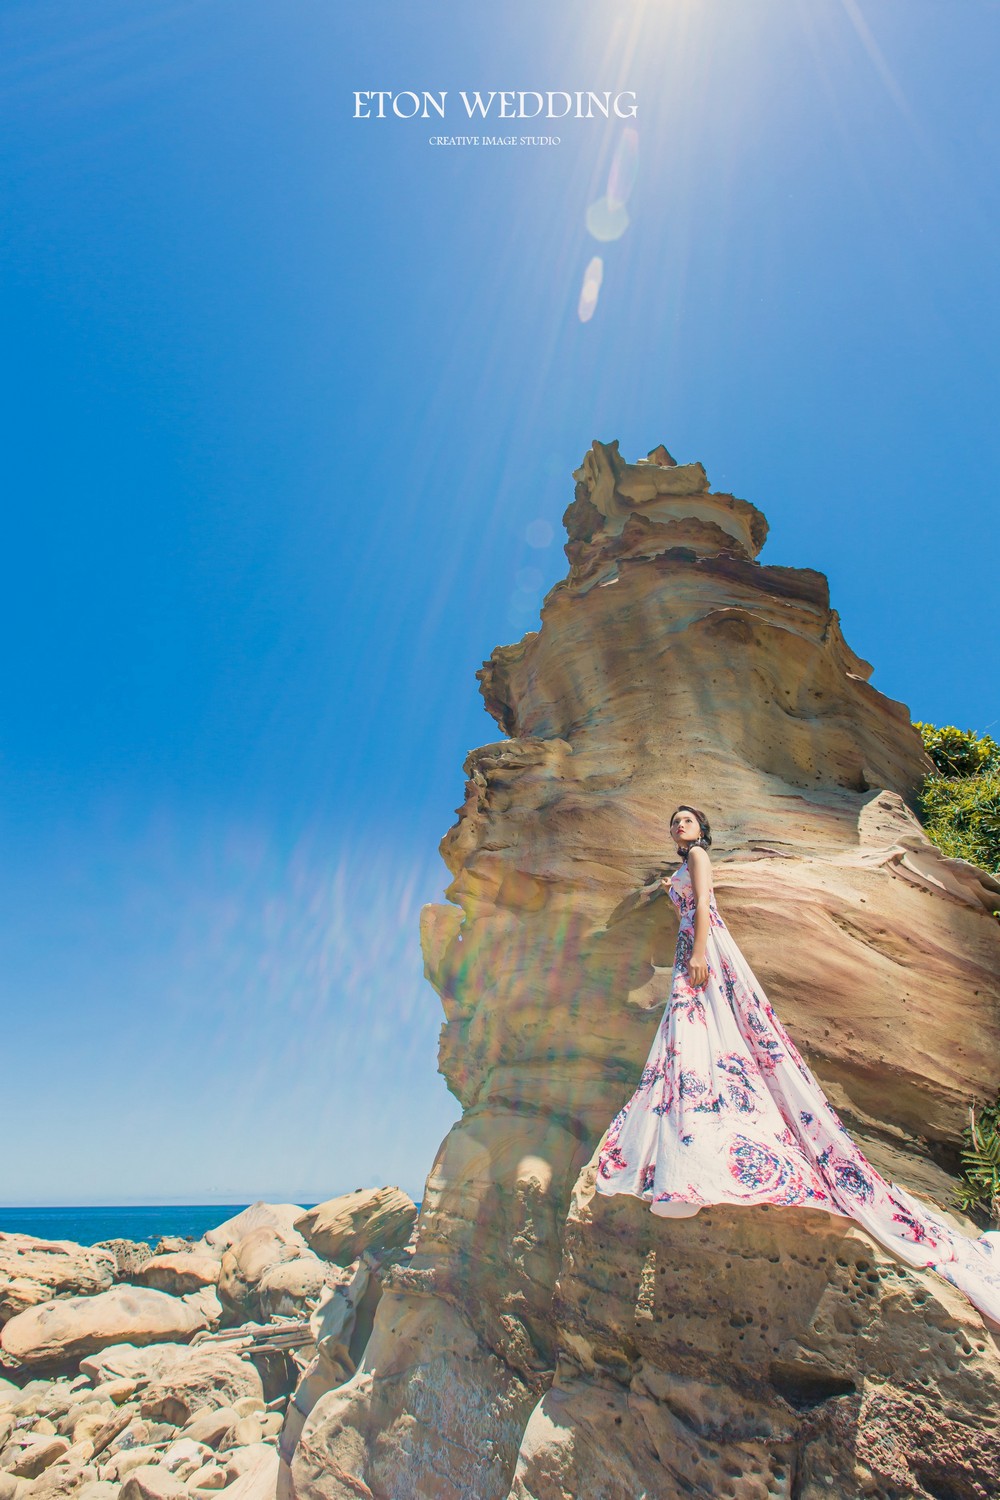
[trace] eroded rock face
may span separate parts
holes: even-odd
[[[91,1297],[76,1297],[44,1303],[20,1313],[6,1324],[0,1337],[4,1352],[27,1365],[58,1365],[79,1359],[111,1345],[121,1343],[141,1345],[190,1339],[196,1332],[216,1326],[223,1311],[213,1290],[206,1290],[181,1298],[147,1288],[118,1285]]]
[[[426,969],[445,1006],[439,1064],[465,1112],[442,1145],[426,1185],[413,1261],[388,1278],[362,1368],[315,1403],[290,1467],[299,1500],[355,1495],[537,1500],[655,1496],[989,1496],[1000,1480],[994,1408],[999,1370],[995,1343],[977,1314],[944,1282],[897,1265],[848,1221],[801,1210],[711,1210],[681,1223],[655,1219],[640,1202],[593,1199],[591,1158],[606,1127],[635,1086],[667,997],[676,930],[665,897],[637,898],[636,889],[669,857],[668,818],[679,801],[704,808],[713,823],[716,893],[730,929],[854,1137],[879,1169],[947,1210],[968,1101],[994,1095],[1000,1070],[1000,886],[991,877],[941,855],[926,839],[907,805],[929,765],[907,710],[869,686],[870,668],[846,646],[822,574],[756,563],[767,525],[753,505],[709,490],[701,465],[675,465],[663,449],[631,466],[610,446],[593,445],[567,514],[569,575],[547,595],[541,630],[495,652],[479,674],[486,703],[508,738],[469,755],[464,806],[440,848],[453,876],[446,905],[425,908],[421,927]]]
[[[31,1307],[55,1298],[98,1293],[110,1288],[115,1278],[117,1268],[114,1254],[104,1248],[83,1246],[67,1241],[50,1241],[23,1234],[0,1233],[0,1325]]]
[[[151,1256],[132,1275],[135,1283],[180,1296],[208,1287],[217,1285],[220,1275],[220,1262],[214,1256],[183,1252]]]
[[[372,1189],[359,1189],[317,1205],[296,1221],[295,1227],[304,1237],[313,1251],[329,1260],[346,1267],[366,1250],[392,1250],[406,1244],[416,1218],[416,1209],[411,1199],[399,1187],[388,1186]]]
[[[293,1229],[285,1229],[272,1225],[263,1224],[251,1230],[223,1253],[218,1286],[219,1295],[224,1305],[236,1317],[253,1317],[259,1312],[261,1287],[268,1272],[286,1263],[307,1261],[322,1283],[322,1266],[301,1235]]]

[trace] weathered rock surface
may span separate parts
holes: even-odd
[[[224,1251],[258,1228],[267,1227],[293,1231],[295,1223],[305,1212],[301,1206],[289,1204],[269,1204],[258,1201],[205,1234],[201,1244],[221,1256]]]
[[[397,1187],[388,1186],[375,1189],[359,1189],[318,1205],[301,1216],[294,1225],[317,1254],[342,1266],[347,1266],[367,1250],[390,1250],[406,1244],[416,1218],[416,1208],[409,1196]]]
[[[181,1252],[151,1256],[133,1274],[132,1278],[136,1283],[175,1295],[183,1295],[217,1285],[220,1274],[220,1264],[218,1259],[211,1255],[188,1252]]]
[[[101,1242],[94,1247],[106,1250],[113,1255],[116,1263],[116,1281],[130,1281],[134,1275],[152,1257],[152,1249],[146,1241],[135,1241],[123,1238],[118,1238]]]
[[[228,1433],[240,1419],[239,1415],[232,1406],[211,1406],[203,1405],[188,1418],[184,1428],[184,1435],[213,1449],[217,1448]]]
[[[81,1362],[81,1371],[95,1382],[129,1378],[138,1385],[137,1399],[142,1417],[179,1426],[197,1414],[203,1416],[217,1408],[230,1408],[247,1398],[263,1407],[263,1387],[255,1366],[224,1347],[209,1341],[195,1344],[163,1343],[137,1348],[126,1343],[108,1347]],[[198,1441],[206,1441],[200,1431],[184,1434]],[[239,1418],[239,1410],[226,1423]]]
[[[241,1320],[255,1317],[261,1310],[259,1294],[262,1282],[269,1271],[288,1262],[311,1262],[322,1279],[322,1267],[302,1236],[295,1230],[272,1225],[262,1225],[251,1230],[225,1251],[222,1257],[218,1288],[219,1296],[230,1314]]]
[[[4,1352],[27,1364],[57,1364],[80,1358],[109,1345],[126,1342],[135,1345],[179,1341],[218,1324],[222,1309],[213,1291],[202,1291],[180,1299],[155,1290],[119,1284],[98,1295],[51,1301],[32,1308],[11,1319],[4,1327],[0,1339]]]
[[[141,1397],[140,1408],[143,1415],[182,1425],[195,1413],[206,1406],[227,1407],[246,1397],[262,1400],[263,1390],[260,1377],[253,1364],[221,1348],[203,1345],[192,1347],[151,1380]]]
[[[187,1494],[184,1484],[167,1469],[161,1465],[147,1465],[136,1468],[129,1476],[119,1492],[119,1500],[186,1500]]]
[[[307,1317],[322,1295],[327,1283],[329,1268],[319,1257],[309,1254],[266,1268],[257,1285],[256,1301],[262,1319]]]
[[[44,1433],[25,1432],[17,1435],[0,1454],[0,1467],[20,1478],[34,1479],[58,1458],[64,1455],[71,1445],[65,1438]]]
[[[287,1478],[300,1499],[433,1497],[437,1500],[629,1500],[686,1496],[985,1500],[1000,1491],[997,1342],[972,1308],[940,1279],[896,1265],[848,1221],[800,1210],[706,1210],[693,1221],[656,1220],[640,1202],[592,1198],[590,1162],[604,1130],[635,1086],[667,996],[675,930],[667,901],[635,893],[667,856],[669,815],[679,801],[706,808],[713,824],[717,898],[734,935],[861,1148],[902,1185],[948,1208],[968,1100],[996,1093],[1000,1044],[998,881],[936,851],[908,807],[929,764],[906,710],[869,686],[870,669],[845,644],[822,574],[755,562],[767,525],[751,504],[710,492],[701,465],[675,466],[663,449],[632,466],[612,446],[593,445],[566,517],[570,574],[547,595],[540,631],[495,652],[480,674],[484,699],[508,738],[469,755],[464,806],[440,847],[453,876],[445,904],[423,913],[424,964],[445,1008],[439,1063],[465,1114],[443,1143],[426,1185],[413,1261],[388,1275],[362,1366],[307,1414]]]
[[[225,1490],[227,1500],[274,1500],[277,1487],[279,1464],[278,1454],[274,1448],[262,1442],[239,1451],[245,1456],[239,1471]],[[355,1496],[364,1493],[355,1491]]]
[[[115,1280],[116,1262],[111,1253],[98,1247],[85,1247],[69,1241],[50,1241],[22,1234],[0,1233],[0,1326],[29,1308],[56,1298],[93,1294],[107,1290]]]

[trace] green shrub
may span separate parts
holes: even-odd
[[[992,769],[1000,769],[1000,746],[987,733],[981,736],[970,730],[960,730],[954,726],[937,727],[925,722],[917,721],[914,726],[920,733],[925,747],[941,776],[967,778]]]
[[[963,1169],[955,1202],[961,1209],[985,1212],[1000,1223],[1000,1091],[996,1099],[991,1105],[969,1108],[969,1123],[963,1134],[963,1147],[961,1155]]]
[[[919,731],[937,770],[927,777],[917,799],[927,836],[949,857],[961,858],[991,872],[1000,873],[1000,745],[989,736],[950,726],[941,728],[918,722],[915,726]]]

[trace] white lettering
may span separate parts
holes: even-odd
[[[581,113],[581,104],[578,102],[577,117],[589,119],[593,118],[593,110],[595,106],[604,118],[609,118],[610,104],[610,91],[605,91],[602,101],[598,95],[592,92],[587,92],[587,112],[585,116]],[[578,95],[578,101],[580,101],[582,96]]]
[[[420,110],[420,100],[416,93],[409,91],[405,91],[392,97],[392,103],[393,113],[400,118],[413,118]],[[408,111],[400,107],[403,100],[408,100],[412,101],[413,108]]]
[[[615,105],[615,113],[618,118],[634,118],[637,114],[637,101],[635,91],[627,91],[616,96]],[[632,99],[631,106],[621,109],[620,104],[622,99]]]
[[[492,106],[493,101],[496,96],[495,91],[490,93],[486,105],[483,104],[482,96],[477,90],[472,98],[474,102],[470,103],[469,96],[462,90],[460,96],[470,118],[476,113],[485,118]]]

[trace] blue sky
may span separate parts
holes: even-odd
[[[440,1002],[421,976],[416,914],[447,882],[435,847],[461,797],[465,752],[500,735],[481,707],[473,674],[492,648],[534,627],[542,594],[565,570],[560,522],[581,456],[596,436],[636,458],[660,442],[766,512],[772,529],[763,559],[826,571],[851,646],[875,664],[874,684],[927,720],[996,727],[997,276],[1000,6],[915,0],[508,0],[504,7],[240,0],[95,4],[9,0],[0,7],[0,303],[4,356],[3,728],[0,743],[0,998],[5,1013],[2,1108],[24,1143],[0,1167],[0,1203],[237,1200],[261,1194],[308,1200],[387,1180],[419,1194],[435,1148],[459,1109],[435,1071]],[[468,133],[459,90],[634,90],[637,169],[622,237],[599,244],[585,227],[627,128],[623,121],[560,121],[558,147],[433,148],[430,133]],[[352,119],[354,89],[448,90],[448,121]],[[604,275],[593,318],[577,316],[583,271],[600,254]]]

